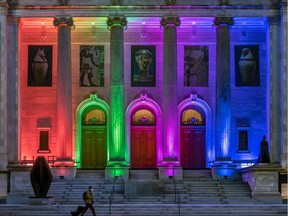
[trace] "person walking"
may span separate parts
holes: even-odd
[[[89,190],[85,192],[84,197],[83,196],[86,205],[84,209],[80,215],[80,216],[84,215],[84,214],[88,209],[89,207],[92,212],[93,216],[96,216],[95,210],[93,206],[93,190],[92,186],[89,186],[88,189]]]

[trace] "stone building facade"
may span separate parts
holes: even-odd
[[[0,107],[1,111],[0,140],[0,197],[6,197],[9,192],[21,191],[17,184],[26,185],[29,168],[38,156],[45,156],[55,175],[63,175],[68,178],[73,178],[78,169],[104,169],[108,178],[119,175],[129,178],[129,169],[158,169],[160,179],[172,174],[181,179],[183,169],[211,169],[215,177],[228,177],[234,173],[255,166],[258,162],[260,143],[265,135],[269,144],[269,152],[274,171],[286,174],[287,166],[287,1],[269,0],[227,0],[223,1],[205,0],[198,2],[183,0],[124,1],[108,0],[99,1],[47,0],[38,1],[28,0],[0,1],[1,62],[0,75]],[[221,168],[229,166],[228,171]]]

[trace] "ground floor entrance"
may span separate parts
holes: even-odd
[[[156,168],[156,130],[155,126],[132,126],[131,129],[131,168],[138,169]]]
[[[82,135],[82,168],[96,168],[100,169],[106,167],[107,159],[106,137],[106,126],[83,126]]]
[[[181,164],[182,168],[191,169],[196,168],[198,169],[207,167],[206,166],[206,151],[205,144],[206,146],[205,135],[206,137],[205,130],[205,126],[181,126]]]

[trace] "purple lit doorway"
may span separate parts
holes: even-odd
[[[199,169],[204,168],[206,167],[205,148],[205,127],[185,126],[181,126],[181,165],[183,169],[195,169],[195,168]]]
[[[179,145],[179,156],[181,165],[183,169],[201,169],[210,168],[213,163],[215,159],[215,141],[211,138],[215,136],[213,130],[214,126],[212,123],[212,112],[209,105],[202,99],[198,98],[197,94],[190,94],[190,98],[189,96],[178,105],[178,115]]]

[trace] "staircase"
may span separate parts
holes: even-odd
[[[44,205],[40,206],[34,205],[0,205],[0,216],[14,215],[29,216],[52,215],[69,216],[71,211],[75,211],[79,205],[84,205],[82,198],[82,193],[91,185],[93,186],[95,199],[94,199],[97,216],[109,215],[109,209],[112,216],[150,216],[162,215],[175,216],[179,215],[186,216],[224,216],[228,215],[239,216],[287,216],[287,204],[265,204],[251,197],[249,185],[238,180],[234,181],[224,180],[216,180],[211,177],[210,170],[183,170],[183,180],[176,180],[174,185],[174,179],[166,179],[162,181],[163,185],[163,194],[152,197],[144,197],[126,198],[124,194],[125,183],[122,178],[117,179],[114,184],[114,180],[105,180],[104,175],[104,171],[86,170],[78,170],[75,179],[71,180],[59,179],[55,179],[50,188],[48,196],[54,196],[55,205]],[[149,180],[158,179],[158,173],[154,170],[132,170],[130,174],[130,179],[137,180]],[[115,190],[113,203],[109,207],[109,199],[113,186]],[[175,191],[179,191],[180,195],[176,197],[176,204],[175,201]],[[92,215],[89,209],[85,215]]]

